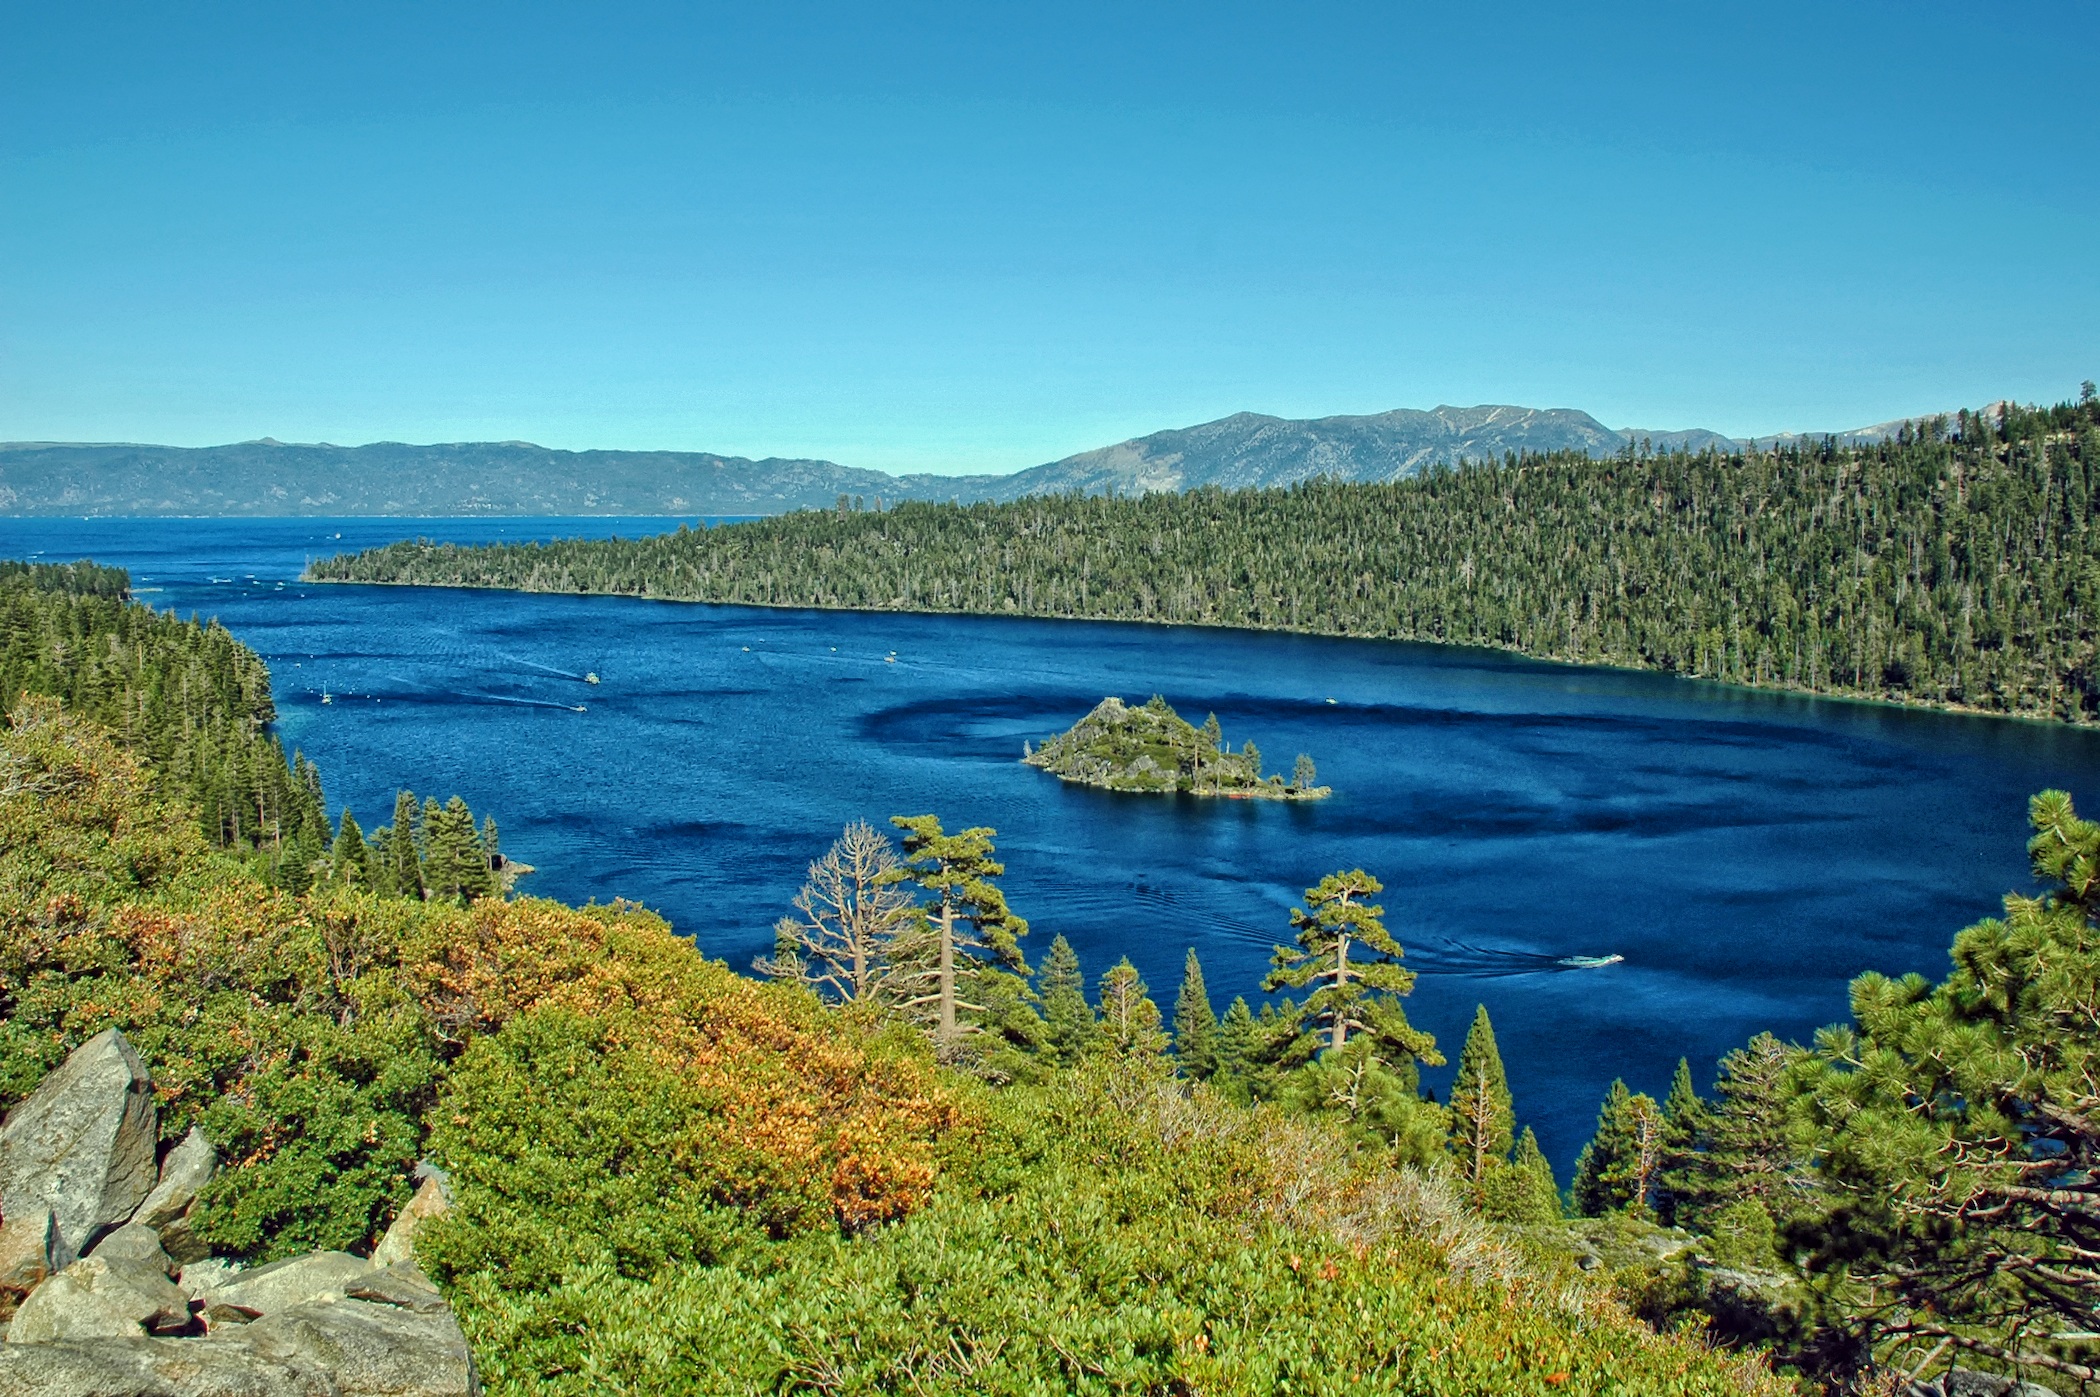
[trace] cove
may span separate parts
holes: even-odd
[[[1061,931],[1094,977],[1128,953],[1168,1011],[1187,947],[1199,951],[1217,1008],[1258,985],[1298,892],[1327,871],[1361,865],[1385,881],[1387,919],[1421,978],[1407,1010],[1454,1058],[1476,1001],[1493,1014],[1523,1121],[1533,1124],[1563,1177],[1613,1076],[1658,1095],[1681,1054],[1704,1089],[1717,1056],[1763,1028],[1797,1039],[1846,1014],[1845,985],[1861,969],[1943,975],[1952,933],[2031,885],[2024,856],[2026,796],[2053,785],[2100,809],[2100,731],[1804,698],[1433,646],[1104,623],[765,610],[636,600],[299,584],[307,558],[417,535],[458,541],[657,532],[678,521],[594,519],[0,520],[0,556],[95,559],[129,568],[142,602],[220,619],[271,663],[284,741],[319,762],[334,812],[347,804],[367,827],[387,820],[396,788],[463,796],[499,820],[507,850],[539,867],[525,890],[576,902],[625,896],[660,910],[710,954],[747,967],[815,858],[846,820],[933,811],[950,825],[994,825],[1032,961]],[[1022,744],[1064,729],[1107,693],[1139,701],[1157,691],[1194,722],[1214,710],[1231,738],[1255,740],[1273,771],[1310,752],[1334,798],[1310,805],[1131,796],[1068,785],[1020,763]],[[1577,970],[1564,957],[1616,955],[1623,963]]]

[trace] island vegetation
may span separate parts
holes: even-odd
[[[21,683],[0,733],[0,1106],[11,1106],[75,1046],[117,1026],[152,1068],[164,1140],[199,1126],[227,1162],[201,1193],[190,1225],[222,1255],[260,1260],[324,1246],[368,1250],[408,1198],[418,1158],[449,1170],[455,1203],[415,1232],[415,1252],[458,1310],[491,1393],[1119,1393],[1760,1394],[1799,1389],[1892,1395],[1937,1362],[2088,1383],[2100,1257],[2098,828],[2055,792],[2035,799],[2031,853],[2045,889],[1957,936],[1946,981],[1859,979],[1853,1020],[1800,1047],[1762,1035],[1726,1058],[1707,1097],[1684,1064],[1666,1101],[1616,1086],[1565,1195],[1519,1113],[1484,1009],[1465,1038],[1448,1102],[1424,1095],[1417,1069],[1444,1054],[1404,1013],[1413,979],[1369,871],[1322,875],[1292,912],[1257,1009],[1242,994],[1220,1015],[1193,952],[1168,1013],[1126,959],[1090,978],[1061,936],[1029,964],[1030,924],[1004,897],[996,832],[917,813],[850,827],[816,859],[755,980],[707,959],[656,916],[627,902],[573,909],[456,876],[477,831],[461,807],[403,799],[383,840],[343,834],[287,878],[283,855],[220,837],[142,726],[127,730],[48,691],[71,683],[48,664]],[[124,602],[85,617],[65,652],[85,662],[158,623]],[[180,643],[146,647],[126,675],[165,690],[191,661]],[[79,604],[65,577],[28,572],[10,580]]]
[[[1629,450],[1601,461],[1571,451],[1479,462],[1382,484],[1317,480],[1285,489],[1159,493],[1137,498],[1038,497],[1005,504],[902,504],[883,512],[840,507],[651,538],[466,547],[412,541],[313,564],[311,579],[620,594],[724,603],[1193,623],[1488,646],[1553,660],[1618,665],[1790,690],[2086,721],[2100,716],[2100,403],[2089,386],[2076,403],[1960,414],[1876,444],[1802,443],[1737,453]]]
[[[1214,713],[1198,728],[1179,716],[1162,696],[1155,695],[1143,705],[1130,706],[1114,695],[1104,699],[1072,728],[1024,751],[1023,761],[1072,782],[1116,791],[1285,800],[1313,800],[1328,797],[1332,788],[1316,785],[1316,767],[1309,755],[1297,755],[1292,780],[1262,773],[1262,756],[1251,740],[1234,752],[1226,742]]]

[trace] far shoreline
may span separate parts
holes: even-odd
[[[2093,731],[2100,724],[1933,700],[1910,700],[1726,680],[1662,669],[1538,655],[1503,646],[1308,628],[1173,620],[1138,617],[1086,617],[1019,609],[995,612],[933,607],[848,606],[810,602],[790,603],[661,596],[640,592],[593,589],[560,590],[511,587],[477,583],[324,579],[301,574],[297,581],[307,585],[393,587],[548,596],[603,597],[669,604],[880,615],[918,615],[1142,626],[1255,634],[1293,635],[1332,640],[1420,645],[1450,652],[1473,651],[1563,668],[1633,675],[1650,675],[1744,692],[1911,712],[1933,712],[1968,718],[1998,719],[2069,731]]]

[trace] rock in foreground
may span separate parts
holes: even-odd
[[[48,1207],[55,1220],[57,1260],[62,1264],[86,1252],[102,1234],[127,1221],[156,1184],[157,1115],[146,1070],[122,1033],[111,1028],[82,1045],[40,1083],[35,1092],[9,1112],[0,1128],[0,1217],[31,1215]]]
[[[467,1397],[478,1390],[468,1345],[448,1309],[418,1311],[393,1305],[348,1299],[294,1306],[247,1325],[229,1327],[202,1339],[141,1338],[8,1345],[0,1349],[0,1397]]]

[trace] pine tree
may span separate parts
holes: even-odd
[[[1854,1024],[1820,1033],[1812,1056],[1790,1072],[1792,1095],[1824,1163],[1818,1181],[1831,1192],[1820,1229],[1829,1239],[1809,1264],[1870,1341],[1896,1326],[1915,1342],[1948,1339],[2008,1366],[2059,1374],[2067,1391],[2092,1380],[2091,1350],[2038,1342],[2039,1335],[2092,1332],[2100,1307],[2100,1039],[2093,1026],[2100,997],[2100,824],[2078,816],[2069,794],[2051,789],[2032,798],[2028,853],[2040,893],[2007,895],[2003,914],[1965,928],[1954,939],[1951,971],[1943,982],[1865,974],[1851,985]],[[1733,1072],[1746,1103],[1763,1094],[1749,1085],[1772,1074],[1754,1061]],[[1726,1134],[1716,1122],[1716,1152],[1774,1134],[1768,1129]]]
[[[1174,1053],[1183,1073],[1196,1080],[1207,1080],[1218,1072],[1218,1021],[1208,998],[1203,975],[1196,952],[1191,947],[1186,954],[1184,972],[1177,996],[1174,1017]]]
[[[1600,1109],[1596,1131],[1578,1159],[1570,1194],[1577,1214],[1594,1217],[1621,1210],[1648,1211],[1652,1191],[1657,1187],[1663,1158],[1664,1121],[1661,1109],[1649,1095],[1632,1093],[1622,1080],[1614,1080]]]
[[[360,888],[367,886],[367,865],[369,851],[354,817],[346,807],[343,813],[338,834],[330,851],[329,874],[330,881],[347,887]]]
[[[463,905],[493,891],[493,879],[469,807],[457,794],[441,807],[433,798],[423,805],[424,876],[429,896],[458,902]]]
[[[1290,922],[1298,932],[1297,947],[1277,946],[1264,989],[1316,987],[1303,1004],[1292,1008],[1293,1039],[1282,1047],[1282,1061],[1300,1063],[1319,1051],[1340,1051],[1356,1033],[1369,1035],[1390,1063],[1442,1062],[1431,1036],[1411,1027],[1397,1000],[1412,989],[1415,976],[1395,963],[1404,951],[1382,924],[1383,907],[1362,900],[1383,890],[1381,883],[1362,869],[1328,875],[1306,893],[1307,909],[1293,908]]]
[[[1762,1032],[1743,1048],[1731,1051],[1720,1060],[1713,1104],[1701,1107],[1698,1122],[1702,1149],[1672,1173],[1679,1206],[1696,1219],[1745,1200],[1756,1201],[1774,1220],[1783,1220],[1815,1197],[1808,1160],[1812,1151],[1794,1111],[1798,1093],[1793,1078],[1806,1067],[1806,1051]]]
[[[425,894],[425,882],[417,832],[419,812],[414,795],[407,789],[397,794],[388,846],[390,881],[394,895],[420,900]]]
[[[1293,772],[1293,785],[1297,790],[1311,790],[1317,783],[1317,773],[1314,761],[1308,754],[1300,753],[1295,758]]]
[[[391,826],[382,825],[374,829],[367,840],[366,885],[375,894],[386,897],[400,896],[395,879],[396,866],[393,848],[393,831]]]
[[[1038,985],[1046,1025],[1045,1044],[1051,1058],[1061,1066],[1076,1063],[1093,1045],[1096,1039],[1096,1023],[1093,1009],[1086,996],[1083,973],[1076,953],[1062,933],[1055,937],[1040,967]]]
[[[1680,1057],[1663,1110],[1665,1130],[1660,1179],[1655,1201],[1658,1214],[1666,1224],[1676,1224],[1688,1202],[1694,1201],[1703,1189],[1704,1154],[1710,1143],[1708,1139],[1710,1112],[1695,1088],[1687,1059]]]
[[[1237,1095],[1251,1095],[1255,1092],[1257,1067],[1254,1057],[1258,1036],[1256,1020],[1244,996],[1237,996],[1221,1019],[1216,1041],[1217,1070],[1213,1080]]]
[[[1004,865],[994,859],[993,828],[972,827],[951,835],[944,832],[937,815],[892,817],[891,823],[905,832],[902,864],[882,876],[889,883],[914,883],[932,895],[932,901],[918,910],[920,932],[895,942],[901,1006],[928,1024],[938,1052],[946,1061],[961,1058],[964,1035],[991,1029],[1015,1041],[1040,1032],[1040,1022],[1027,1007],[1033,993],[1015,977],[1029,971],[1017,941],[1027,933],[1027,921],[1012,913],[994,879],[1004,874]]]
[[[1527,1225],[1553,1221],[1562,1217],[1562,1204],[1550,1163],[1546,1160],[1533,1132],[1527,1127],[1517,1142],[1513,1161],[1490,1163],[1477,1189],[1478,1205],[1486,1216],[1498,1221]]]
[[[1492,1189],[1488,1213],[1500,1220],[1522,1224],[1545,1223],[1562,1217],[1561,1200],[1550,1162],[1546,1159],[1531,1128],[1527,1126],[1518,1140],[1513,1161],[1496,1169],[1497,1186]]]
[[[1622,1079],[1615,1079],[1601,1104],[1593,1134],[1578,1156],[1570,1188],[1570,1201],[1574,1212],[1581,1216],[1601,1216],[1624,1204],[1625,1199],[1616,1197],[1606,1181],[1607,1174],[1616,1168],[1627,1147],[1623,1129],[1625,1108],[1631,1094]]]
[[[1486,1006],[1479,1005],[1464,1045],[1453,1084],[1450,1105],[1450,1149],[1477,1198],[1494,1167],[1505,1164],[1513,1144],[1514,1128],[1513,1101]]]
[[[1098,988],[1099,1031],[1107,1049],[1126,1057],[1154,1058],[1164,1054],[1167,1042],[1160,1012],[1134,965],[1125,957],[1102,976]]]

